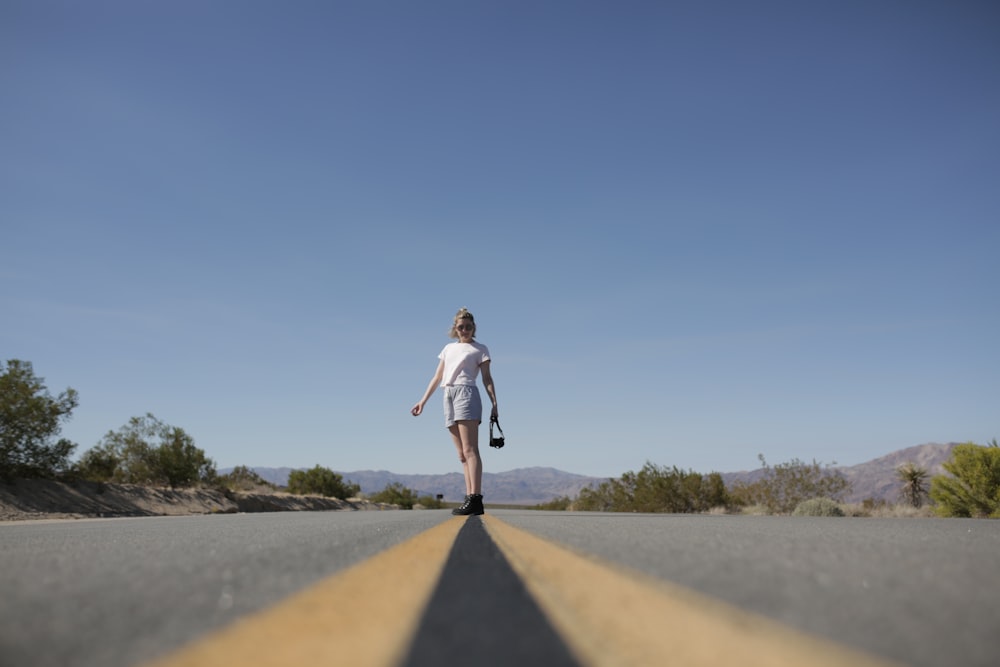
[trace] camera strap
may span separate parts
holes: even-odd
[[[495,425],[497,430],[498,430],[501,437],[505,437],[499,423],[498,419],[491,418],[489,426],[490,440],[493,440],[494,436],[493,431]]]
[[[499,420],[491,416],[489,429],[490,431],[490,438],[489,442],[490,446],[499,449],[505,446],[505,440],[502,429],[499,424]],[[494,437],[493,428],[494,430],[494,424],[499,431],[499,437]]]

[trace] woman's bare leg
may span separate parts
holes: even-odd
[[[466,492],[467,496],[471,494],[471,482],[468,465],[464,453],[464,449],[458,425],[457,423],[448,428],[456,447],[458,453],[459,459],[462,464],[465,482]]]
[[[461,420],[452,425],[449,429],[459,454],[459,459],[462,463],[465,477],[467,495],[482,495],[482,466],[478,443],[478,432],[479,422],[474,420]]]

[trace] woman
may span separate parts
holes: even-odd
[[[458,340],[446,345],[439,355],[439,365],[423,397],[411,410],[411,414],[418,416],[422,413],[424,406],[439,384],[444,391],[445,424],[451,434],[463,466],[466,486],[465,502],[452,513],[458,515],[480,515],[484,513],[482,490],[482,467],[478,442],[478,431],[482,415],[482,402],[476,382],[478,374],[482,372],[483,384],[492,403],[491,420],[498,420],[497,398],[490,370],[490,355],[487,347],[475,341],[476,326],[473,315],[463,307],[456,314],[449,336]]]

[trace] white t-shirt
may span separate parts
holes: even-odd
[[[481,364],[490,360],[489,349],[484,345],[474,341],[470,343],[454,342],[445,346],[438,358],[444,361],[444,370],[440,387],[455,385],[475,385]]]

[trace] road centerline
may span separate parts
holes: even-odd
[[[318,582],[271,607],[239,620],[164,657],[146,663],[146,667],[216,667],[228,664],[252,665],[256,667],[283,667],[300,664],[346,664],[358,667],[393,667],[403,660],[463,522],[449,519],[391,548]]]
[[[740,664],[749,667],[799,667],[803,665],[827,667],[886,667],[896,664],[824,639],[815,638],[788,627],[679,586],[590,557],[586,557],[514,527],[492,515],[483,518],[488,533],[581,664],[596,667],[607,665],[636,666],[671,664],[705,667],[723,664]]]
[[[403,663],[403,667],[423,667],[469,663],[484,667],[535,664],[551,667],[580,667],[549,622],[485,529],[480,516],[470,516],[457,536],[434,593],[431,597],[413,642]]]

